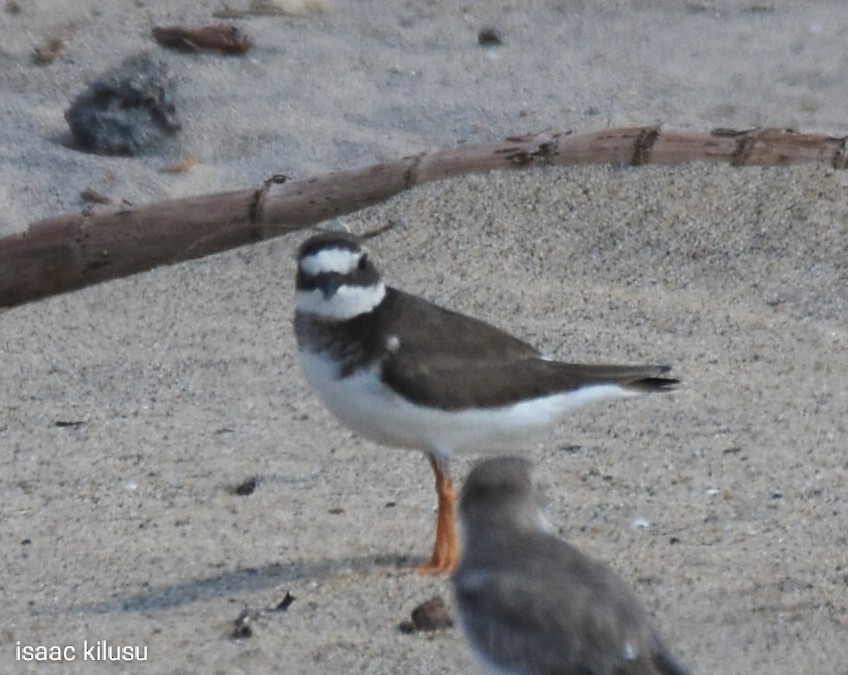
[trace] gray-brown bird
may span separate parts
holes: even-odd
[[[634,593],[609,567],[589,557],[551,533],[537,492],[532,484],[529,461],[513,457],[498,457],[480,461],[471,471],[462,490],[459,513],[466,537],[464,554],[456,573],[452,576],[460,618],[475,655],[491,674],[508,675],[686,675],[686,671],[669,653]]]

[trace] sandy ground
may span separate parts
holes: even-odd
[[[848,673],[848,462],[844,448],[848,415],[848,174],[822,168],[752,169],[693,165],[669,168],[590,167],[474,176],[427,187],[343,220],[356,232],[398,221],[372,248],[393,284],[500,324],[558,357],[589,361],[669,362],[686,385],[679,393],[586,410],[540,444],[518,449],[548,473],[551,518],[576,545],[611,564],[638,590],[679,658],[700,673]],[[297,367],[291,325],[294,254],[301,234],[20,307],[0,314],[1,672],[123,672],[130,666],[84,660],[85,641],[148,648],[140,673],[477,673],[460,630],[404,636],[396,627],[418,603],[437,594],[451,602],[449,582],[408,573],[429,552],[434,504],[430,470],[420,454],[377,447],[342,430],[307,389]],[[79,209],[85,187],[135,203],[257,185],[273,173],[307,176],[462,142],[476,142],[553,127],[581,130],[658,122],[690,128],[775,126],[848,134],[848,12],[842,2],[381,2],[336,0],[330,13],[297,18],[257,17],[238,22],[257,47],[243,58],[163,52],[148,40],[152,24],[207,24],[218,2],[20,2],[21,12],[0,11],[0,235],[13,232],[40,218]],[[184,131],[169,152],[138,158],[100,157],[69,150],[63,110],[101,70],[145,49],[161,51],[179,82]],[[73,646],[76,658],[61,666],[15,662],[17,645]],[[288,591],[296,598],[287,611],[261,613],[247,639],[231,639],[237,615],[278,604]],[[31,64],[32,48],[63,30],[70,34],[63,55],[48,67]],[[199,164],[183,175],[162,174],[161,167],[190,154]],[[486,26],[500,31],[503,46],[482,50],[476,33]],[[231,488],[255,475],[255,493],[238,497]],[[460,480],[472,458],[455,463]]]

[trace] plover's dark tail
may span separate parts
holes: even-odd
[[[614,384],[637,393],[669,392],[674,390],[681,380],[661,376],[672,368],[667,365],[605,365],[557,364],[554,366],[564,375],[571,378],[582,386],[601,384]]]
[[[626,383],[626,386],[636,391],[647,393],[660,392],[667,392],[675,390],[680,383],[680,380],[671,378],[650,377],[646,377]],[[664,370],[670,370],[669,366],[663,366]]]

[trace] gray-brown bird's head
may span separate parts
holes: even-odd
[[[460,514],[467,536],[472,537],[482,528],[491,528],[527,531],[549,532],[550,528],[540,496],[534,484],[531,462],[517,457],[494,457],[483,460],[476,464],[469,474],[462,490],[460,502]]]

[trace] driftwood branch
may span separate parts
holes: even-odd
[[[847,139],[775,129],[697,132],[637,126],[576,134],[548,131],[534,136],[512,137],[503,141],[429,152],[367,167],[345,170],[307,179],[291,180],[275,175],[258,188],[166,201],[138,207],[92,206],[81,213],[56,216],[31,224],[26,231],[0,239],[0,307],[8,307],[161,266],[204,256],[293,231],[372,205],[417,185],[475,172],[543,165],[572,165],[609,162],[633,165],[713,161],[727,162],[735,166],[776,166],[811,162],[841,169],[848,165]]]

